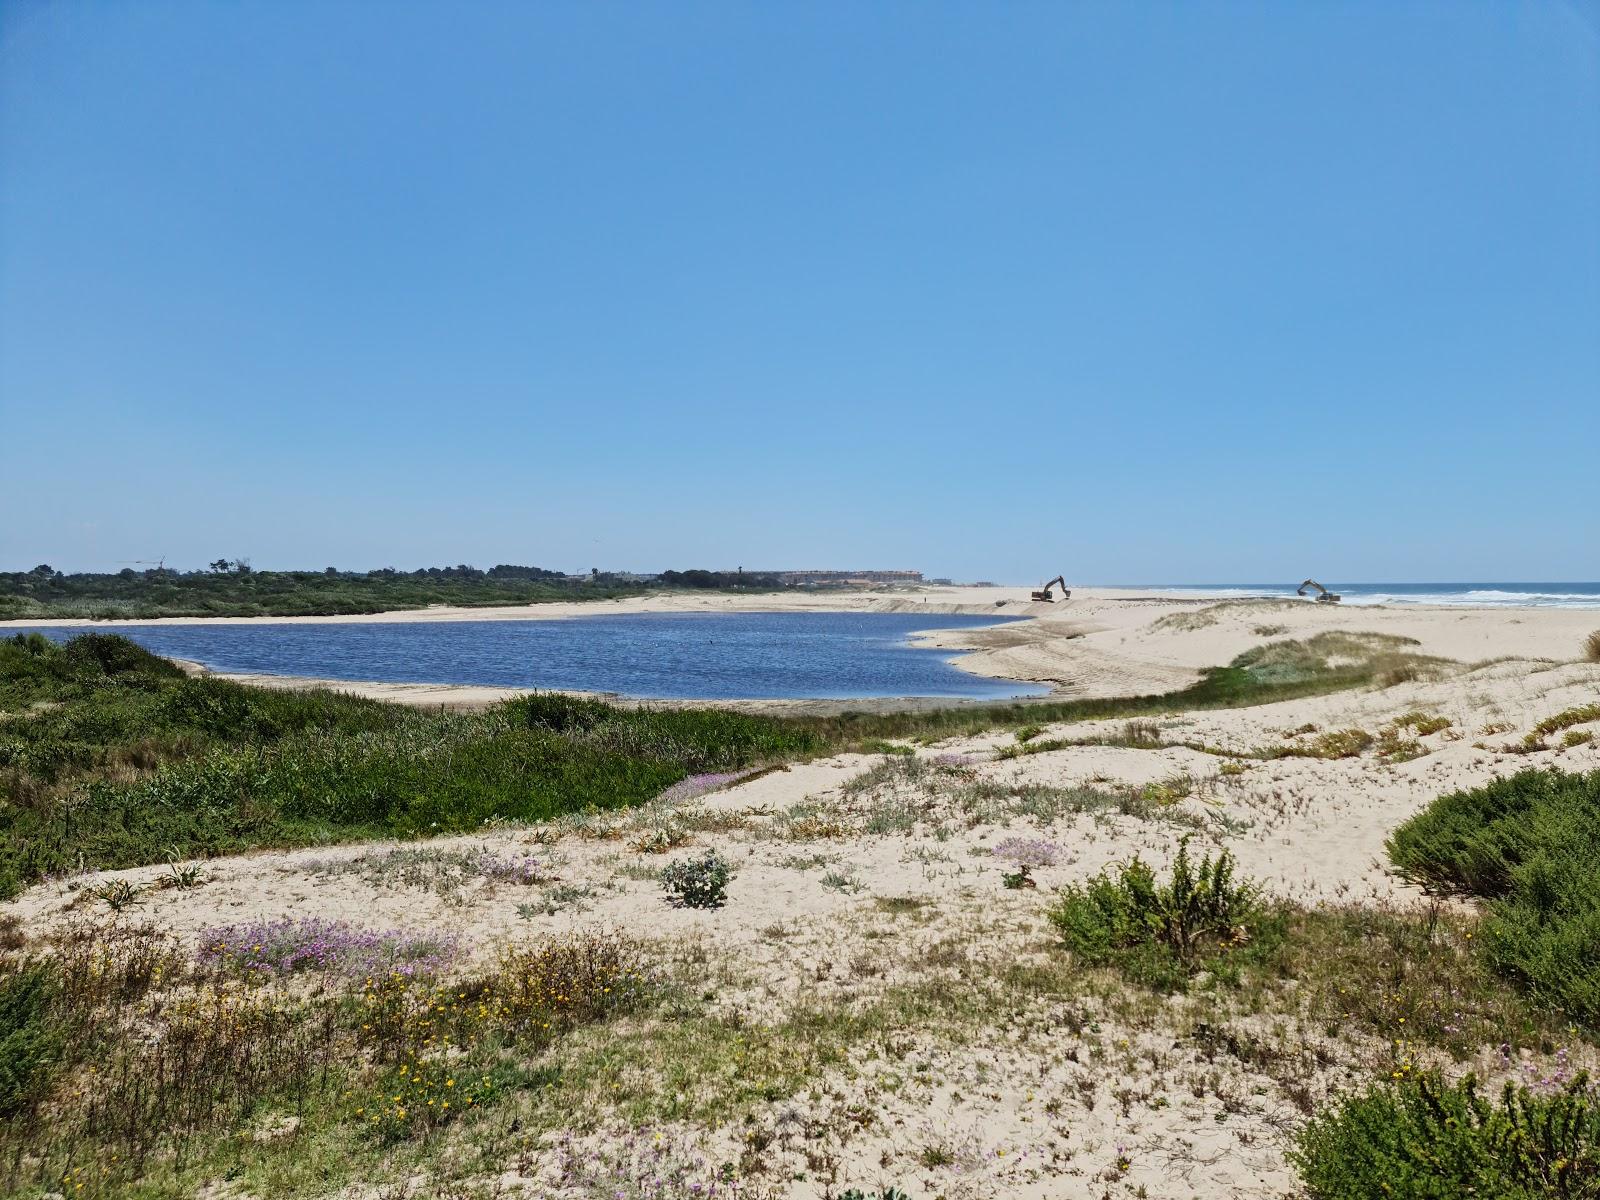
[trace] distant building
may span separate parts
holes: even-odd
[[[754,574],[775,576],[784,586],[813,586],[834,587],[900,585],[916,585],[924,582],[922,572],[907,570],[774,570],[750,572]]]

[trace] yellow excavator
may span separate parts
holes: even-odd
[[[1306,579],[1297,590],[1297,595],[1306,597],[1308,588],[1315,588],[1319,594],[1314,599],[1319,603],[1338,603],[1341,599],[1341,595],[1331,592],[1315,580]]]
[[[1070,598],[1070,592],[1062,576],[1058,576],[1044,584],[1041,590],[1035,590],[1031,592],[1031,600],[1038,602],[1054,602],[1055,598],[1051,590],[1057,585],[1061,587],[1063,600]]]

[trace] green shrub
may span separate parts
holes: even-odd
[[[559,733],[588,730],[599,724],[615,711],[603,702],[553,693],[536,693],[514,700],[507,708],[530,728],[545,728]]]
[[[42,638],[0,639],[0,801],[0,899],[44,874],[80,867],[109,869],[279,845],[467,831],[491,819],[538,821],[590,807],[606,809],[647,801],[690,775],[725,773],[806,754],[823,745],[816,732],[793,723],[720,710],[622,708],[595,701],[539,694],[477,713],[421,712],[321,690],[268,690],[207,678],[194,679],[121,637],[91,634],[58,646]]]
[[[661,878],[664,889],[678,904],[693,908],[718,908],[725,902],[726,890],[731,874],[730,866],[713,850],[707,850],[703,856],[681,860],[664,868]]]
[[[48,964],[36,963],[6,970],[0,977],[0,1118],[13,1116],[41,1098],[49,1084],[64,1047],[64,1034],[52,1018],[53,1002],[61,985],[55,969]]]
[[[1064,888],[1049,915],[1071,950],[1085,962],[1118,966],[1136,980],[1163,991],[1183,990],[1190,976],[1202,969],[1215,969],[1228,952],[1275,933],[1276,919],[1263,907],[1256,884],[1234,880],[1235,861],[1230,853],[1207,854],[1197,867],[1190,860],[1187,837],[1180,844],[1169,881],[1160,885],[1151,869],[1137,857],[1119,867],[1115,874],[1103,871],[1084,885]]]
[[[1482,1096],[1471,1076],[1453,1086],[1427,1074],[1374,1088],[1310,1122],[1301,1132],[1291,1156],[1313,1200],[1366,1200],[1384,1196],[1399,1200],[1453,1200],[1458,1197],[1510,1200],[1600,1196],[1600,1104],[1582,1076],[1561,1093],[1540,1096],[1507,1084],[1497,1103]]]
[[[1525,771],[1478,788],[1445,795],[1396,830],[1389,840],[1389,853],[1401,875],[1434,891],[1475,896],[1488,902],[1480,943],[1487,962],[1574,1015],[1590,1020],[1600,1015],[1600,858],[1594,851],[1600,829],[1600,772],[1578,775],[1554,771]]]

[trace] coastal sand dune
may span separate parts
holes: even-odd
[[[1242,709],[1170,714],[1148,724],[1132,746],[1125,721],[1048,726],[1021,757],[1013,733],[995,732],[906,747],[906,755],[843,754],[778,770],[699,799],[426,843],[427,854],[466,848],[541,857],[550,878],[535,887],[478,879],[440,892],[408,882],[386,864],[418,845],[366,844],[215,859],[203,888],[150,892],[138,916],[194,944],[205,929],[242,920],[318,916],[369,926],[445,929],[479,948],[583,928],[621,928],[649,941],[664,959],[714,979],[718,1019],[759,1031],[819,1003],[880,1008],[935,988],[951,1007],[1014,968],[1047,969],[1062,953],[1042,915],[1047,892],[1135,855],[1162,866],[1185,835],[1231,850],[1272,895],[1307,905],[1420,906],[1424,897],[1386,870],[1384,838],[1437,795],[1532,766],[1600,770],[1596,742],[1526,750],[1520,740],[1539,720],[1600,698],[1600,665],[1577,661],[1582,639],[1600,615],[1547,610],[1336,609],[1308,604],[1219,604],[1093,592],[1042,612],[1027,625],[939,634],[940,644],[972,648],[963,666],[1019,678],[1047,678],[1080,695],[1180,686],[1198,671],[1266,641],[1333,630],[1388,633],[1446,661],[1430,678]],[[1366,1080],[1389,1047],[1357,1030],[1331,1031],[1293,1007],[1257,1013],[1228,1009],[1226,995],[1169,999],[1102,991],[951,1008],[944,1027],[915,1023],[735,1123],[674,1123],[660,1134],[722,1162],[759,1134],[789,1197],[833,1195],[836,1181],[902,1180],[917,1194],[959,1196],[1283,1197],[1295,1184],[1285,1153],[1306,1108]],[[652,875],[664,859],[637,848],[664,829],[682,850],[715,847],[736,865],[727,907],[712,912],[667,907]],[[145,868],[37,885],[8,907],[37,935],[80,919],[97,878],[150,882],[165,868]],[[1326,731],[1379,731],[1420,711],[1436,719],[1403,759],[1366,748],[1343,758],[1260,757],[1261,747],[1306,747]],[[1081,786],[1129,796],[1158,788],[1171,802],[1151,812],[1046,810],[1037,799]],[[1009,863],[995,851],[1016,838],[1049,844],[1054,860],[1036,869],[1037,892],[1000,886]],[[1295,1063],[1289,1074],[1268,1054],[1220,1057],[1192,1031],[1218,1022]],[[419,703],[492,701],[487,689],[413,689],[375,693]],[[709,597],[694,608],[742,609],[756,602]],[[599,1109],[596,1138],[627,1138]],[[531,1183],[507,1163],[504,1186]]]

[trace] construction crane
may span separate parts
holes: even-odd
[[[1308,588],[1315,588],[1319,593],[1314,599],[1319,603],[1338,603],[1341,599],[1341,595],[1331,592],[1318,582],[1312,579],[1306,579],[1297,590],[1297,595],[1306,596]]]
[[[1055,598],[1052,593],[1052,587],[1059,585],[1062,591],[1062,599],[1069,599],[1071,593],[1066,584],[1063,576],[1058,576],[1044,584],[1041,590],[1031,591],[1031,600],[1042,602],[1054,602]]]
[[[124,565],[138,565],[153,566],[157,572],[163,571],[165,560],[163,555],[159,560],[118,560]]]

